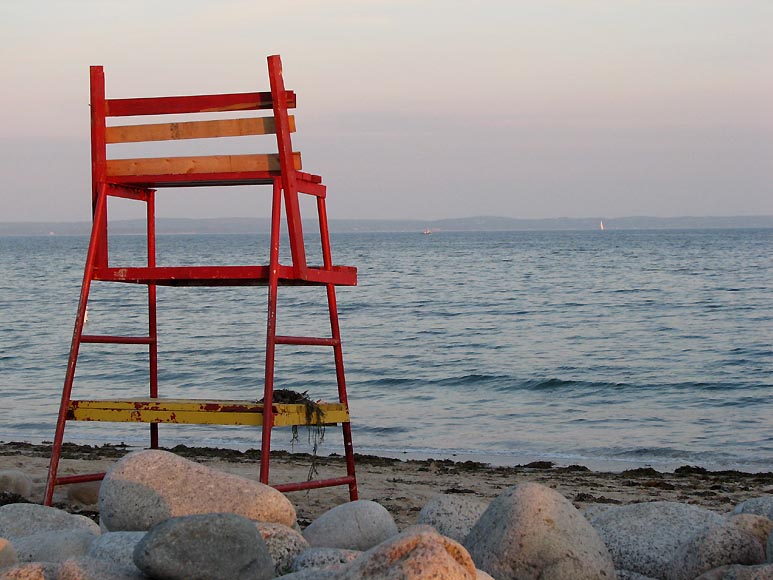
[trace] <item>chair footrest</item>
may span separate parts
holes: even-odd
[[[268,284],[270,266],[260,265],[258,266],[189,266],[106,268],[95,268],[92,276],[94,280],[142,284],[152,284],[168,286],[259,286]],[[348,266],[334,266],[329,270],[317,267],[308,267],[300,274],[295,273],[292,267],[280,265],[278,269],[279,283],[283,285],[320,285],[329,284],[351,286],[357,285],[357,268]]]
[[[263,422],[263,404],[248,401],[232,400],[140,398],[117,400],[72,400],[68,406],[67,420],[121,422],[165,423],[262,426]],[[306,405],[274,403],[272,409],[274,426],[313,425],[317,423],[315,416],[307,417]],[[322,413],[320,424],[349,423],[349,411],[343,403],[318,403]]]

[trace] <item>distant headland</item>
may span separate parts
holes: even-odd
[[[604,230],[701,229],[773,228],[773,215],[759,216],[673,217],[669,218],[640,216],[613,218],[606,217],[529,219],[489,216],[431,220],[401,219],[344,219],[330,220],[330,230],[337,233],[398,232],[417,232],[512,231],[599,230],[603,219]],[[159,218],[157,222],[157,232],[163,234],[216,234],[269,233],[269,218],[211,218],[207,219]],[[0,235],[87,235],[90,230],[90,222],[0,222]],[[110,233],[130,235],[144,233],[145,220],[115,220],[110,223]]]

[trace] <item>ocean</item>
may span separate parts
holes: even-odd
[[[359,286],[337,289],[355,451],[404,458],[446,458],[512,465],[542,460],[614,470],[647,465],[666,470],[687,464],[713,469],[773,471],[773,229],[606,231],[378,233],[333,234],[333,261],[359,267]],[[87,245],[86,236],[0,237],[0,440],[40,442],[52,440]],[[159,288],[159,378],[162,397],[256,399],[262,397],[266,288]],[[147,391],[147,351],[144,347],[88,344],[81,348],[73,398],[145,396]],[[159,265],[266,263],[268,237],[263,235],[171,235],[158,238]],[[89,305],[88,334],[142,334],[147,323],[145,287],[95,282]],[[275,387],[307,391],[313,399],[334,400],[335,382],[331,349],[279,346]],[[280,288],[278,330],[282,334],[327,335],[324,288]],[[258,428],[161,425],[161,444],[253,448],[261,446]],[[146,445],[147,425],[69,422],[64,439],[79,443]],[[112,236],[112,265],[142,265],[145,239],[139,236]],[[294,443],[289,429],[277,429],[271,446],[308,452],[305,437]],[[342,453],[338,430],[328,428],[321,453]]]

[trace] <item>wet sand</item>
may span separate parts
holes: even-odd
[[[581,509],[598,504],[622,504],[661,500],[675,501],[702,506],[720,512],[730,511],[736,504],[750,498],[773,493],[773,473],[746,473],[734,471],[711,471],[685,466],[670,474],[643,467],[615,473],[593,471],[581,466],[558,467],[544,461],[513,467],[495,467],[475,462],[455,462],[448,460],[403,460],[357,455],[356,466],[360,499],[376,500],[391,512],[400,528],[414,523],[423,505],[437,493],[465,494],[491,500],[508,487],[529,480],[554,488]],[[20,470],[28,474],[34,482],[33,501],[41,502],[47,472],[50,446],[25,443],[0,443],[0,470]],[[258,480],[259,460],[257,452],[207,448],[177,447],[170,451],[216,469]],[[108,445],[98,447],[65,444],[59,469],[60,474],[79,474],[103,471],[132,448]],[[348,500],[348,490],[346,486],[287,493],[296,507],[301,525],[305,525],[327,510]],[[308,454],[272,453],[271,483],[305,481],[313,459]],[[341,457],[316,458],[320,478],[345,476],[345,463]],[[74,505],[67,498],[67,486],[59,486],[54,499],[57,504],[72,511],[93,512],[97,507]]]

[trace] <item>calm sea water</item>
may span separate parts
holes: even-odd
[[[356,451],[388,455],[450,457],[513,464],[539,459],[617,469],[644,464],[666,469],[685,464],[760,471],[773,468],[773,230],[608,231],[566,232],[343,234],[332,237],[335,262],[359,267],[360,286],[338,291]],[[52,439],[87,244],[86,237],[0,237],[0,439],[38,442]],[[261,395],[266,298],[264,288],[159,288],[160,380],[162,396],[258,399]],[[73,396],[144,396],[147,388],[147,353],[142,347],[83,345]],[[160,264],[264,263],[266,236],[160,236]],[[142,333],[146,320],[144,287],[96,283],[90,302],[88,333]],[[282,346],[277,358],[277,387],[308,391],[313,398],[334,400],[335,385],[331,350]],[[324,290],[316,288],[280,289],[279,333],[322,336],[327,330]],[[251,428],[161,426],[162,444],[184,443],[242,448],[259,447],[259,432]],[[80,442],[122,442],[144,445],[147,426],[70,423],[65,439]],[[142,264],[143,238],[127,236],[112,239],[113,265]],[[339,436],[330,429],[322,452],[341,452]],[[290,448],[290,432],[278,430],[273,446]]]

